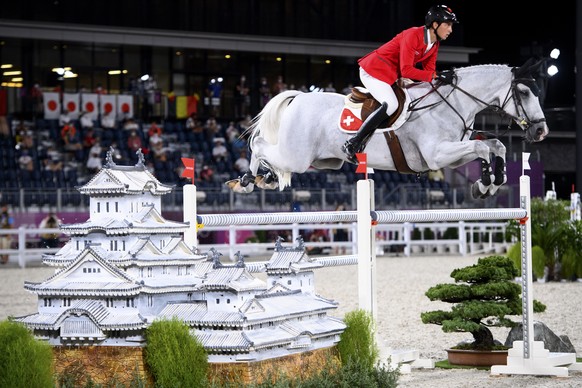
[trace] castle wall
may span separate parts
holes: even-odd
[[[127,386],[139,376],[140,380],[146,382],[147,386],[153,386],[153,379],[146,367],[143,347],[89,346],[53,346],[53,356],[56,374],[72,379],[80,386],[84,386],[90,376],[93,383],[106,385],[114,380]],[[282,375],[306,378],[318,372],[329,362],[337,366],[341,365],[336,347],[331,347],[258,362],[214,363],[209,363],[208,379],[223,382],[231,382],[260,383],[268,379],[274,380]]]

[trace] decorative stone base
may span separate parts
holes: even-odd
[[[508,351],[506,350],[487,351],[469,350],[447,349],[449,363],[453,365],[476,366],[506,365],[507,361]]]
[[[84,386],[89,379],[96,384],[106,385],[112,382],[116,382],[128,386],[139,379],[146,382],[147,386],[153,386],[153,380],[146,370],[144,358],[144,348],[140,347],[96,346],[53,346],[53,357],[56,374],[71,380],[78,386]]]
[[[96,384],[107,385],[114,382],[128,386],[137,379],[146,382],[146,386],[153,386],[153,379],[146,367],[143,347],[87,346],[53,346],[53,356],[56,374],[67,378],[77,386],[84,386],[89,379]],[[254,362],[216,363],[209,363],[208,378],[222,383],[229,382],[261,383],[267,379],[275,379],[284,375],[288,376],[306,378],[318,372],[329,362],[339,366],[340,362],[336,347],[305,352],[278,358]]]
[[[268,360],[253,362],[221,363],[209,363],[209,380],[214,380],[222,383],[231,382],[239,382],[260,384],[267,379],[272,380],[282,376],[287,376],[305,378],[309,377],[317,373],[330,361],[339,368],[340,364],[339,356],[335,347],[306,352]]]

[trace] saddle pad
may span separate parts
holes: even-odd
[[[338,124],[340,130],[346,133],[354,134],[358,131],[362,124],[361,115],[362,103],[354,103],[349,100],[349,95],[344,98],[344,106],[341,112]]]
[[[338,124],[340,131],[350,134],[355,134],[360,128],[363,122],[361,118],[362,117],[361,112],[363,103],[355,103],[350,100],[349,95],[344,97],[344,106],[339,117]],[[398,129],[401,125],[405,123],[410,114],[408,107],[411,101],[408,91],[404,89],[405,100],[404,103],[404,108],[402,112],[397,118],[393,125],[387,128],[384,128],[383,131],[394,130]]]

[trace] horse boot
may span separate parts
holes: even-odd
[[[388,118],[388,114],[386,113],[387,103],[383,101],[382,105],[369,115],[362,125],[358,132],[351,138],[346,141],[342,147],[342,151],[346,154],[349,161],[354,164],[358,164],[355,154],[363,151],[367,143],[374,132],[381,123]]]

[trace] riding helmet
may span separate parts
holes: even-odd
[[[437,5],[431,7],[428,11],[425,17],[425,26],[430,28],[433,22],[437,22],[440,24],[446,22],[458,23],[456,16],[448,6],[444,5]]]

